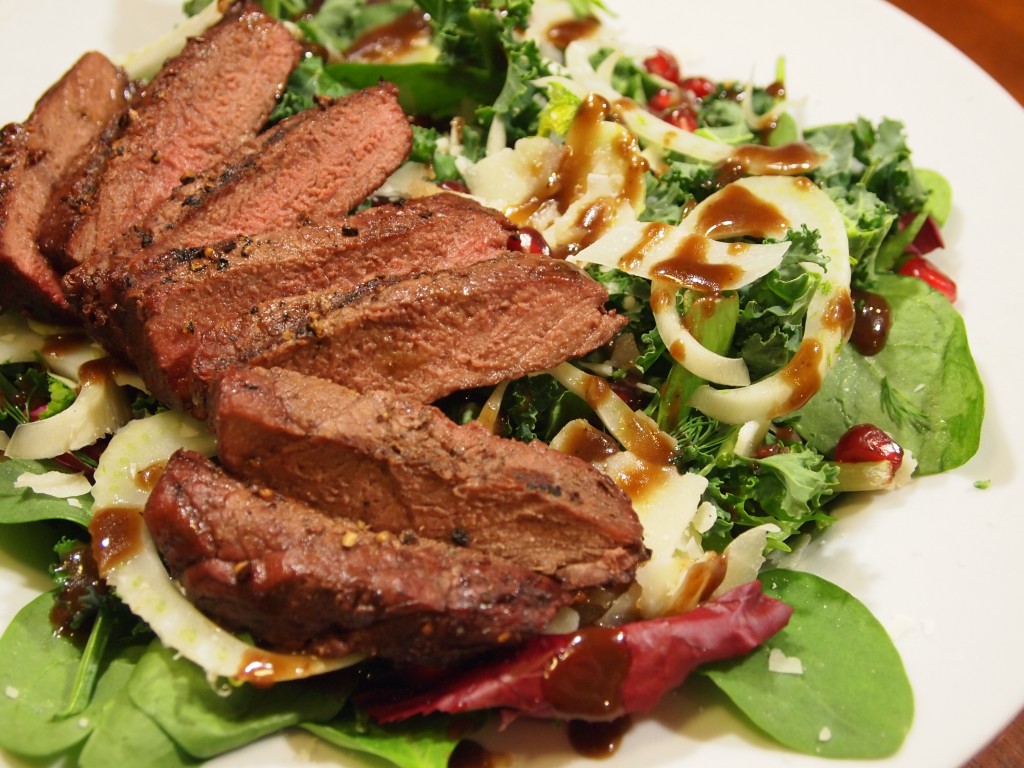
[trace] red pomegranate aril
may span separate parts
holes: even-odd
[[[689,132],[695,131],[698,126],[697,118],[694,112],[688,108],[680,107],[670,112],[663,118],[669,123],[676,127]]]
[[[898,274],[919,278],[946,296],[953,303],[957,297],[957,287],[954,281],[937,267],[934,263],[922,256],[913,256],[900,267]]]
[[[680,84],[683,89],[688,90],[693,93],[696,98],[703,99],[714,93],[717,89],[716,84],[707,78],[699,77],[685,78]]]
[[[551,256],[552,254],[550,247],[546,242],[542,235],[535,229],[528,227],[523,227],[517,232],[509,236],[507,244],[507,248],[512,251],[535,255]]]
[[[643,63],[648,72],[671,82],[679,84],[681,71],[678,61],[673,54],[663,49],[658,48],[651,56],[644,59]]]
[[[679,90],[672,88],[661,88],[653,94],[648,101],[648,108],[655,113],[663,113],[677,106],[682,103],[682,95]]]
[[[833,454],[834,459],[839,462],[872,462],[887,461],[897,470],[902,463],[903,450],[885,431],[872,424],[861,424],[851,427],[839,440]]]

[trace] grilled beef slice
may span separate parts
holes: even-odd
[[[127,75],[99,53],[91,52],[81,57],[39,100],[26,123],[8,125],[0,131],[0,268],[5,273],[0,285],[0,306],[24,310],[42,320],[61,323],[73,321],[75,314],[64,298],[58,276],[36,244],[36,238],[50,204],[51,190],[72,174],[81,158],[126,108],[128,87]]]
[[[263,128],[288,75],[300,59],[301,47],[286,28],[249,1],[234,4],[219,22],[199,37],[190,39],[181,53],[169,61],[132,102],[128,122],[110,154],[94,187],[96,196],[86,205],[80,205],[81,214],[64,228],[70,235],[64,246],[63,264],[82,264],[105,252],[123,233],[143,223],[150,213],[185,179],[217,163]]]
[[[502,253],[514,227],[501,214],[455,195],[444,193],[398,205],[387,204],[364,210],[344,220],[339,226],[302,227],[249,238],[234,239],[215,247],[179,249],[133,259],[124,272],[131,286],[120,301],[128,352],[158,399],[187,408],[201,418],[205,416],[205,392],[227,364],[235,363],[234,340],[251,322],[256,307],[267,301],[321,289],[335,289],[347,293],[367,279],[379,275],[398,275],[473,263]]]
[[[555,581],[486,554],[405,534],[378,533],[347,519],[327,516],[296,501],[234,479],[200,454],[180,450],[170,459],[145,507],[145,520],[171,572],[198,608],[230,628],[252,633],[257,640],[276,649],[339,656],[355,652],[420,663],[443,662],[465,654],[513,643],[541,630],[570,597]]]
[[[163,206],[155,215],[162,224],[156,229],[146,229],[146,249],[138,253],[127,246],[82,265],[67,274],[63,284],[70,301],[79,308],[95,336],[113,353],[129,357],[119,313],[125,292],[137,282],[132,265],[137,260],[149,265],[151,257],[188,248],[201,248],[248,234],[267,232],[314,222],[339,221],[372,192],[401,164],[410,149],[411,132],[392,85],[379,85],[297,115],[272,129],[257,153],[247,151],[230,162],[208,189],[166,203],[179,214],[175,219]]]
[[[581,356],[610,341],[626,322],[626,318],[606,311],[607,291],[573,264],[547,257],[510,254],[463,268],[443,270],[403,279],[376,281],[347,296],[315,294],[277,302],[254,316],[265,321],[249,325],[251,333],[238,339],[242,359],[266,367],[281,367],[329,379],[358,391],[388,389],[398,397],[426,404],[459,390],[491,385],[555,366],[565,360]]]
[[[404,532],[473,548],[556,578],[569,590],[630,583],[638,564],[646,558],[641,527],[628,497],[607,477],[582,460],[559,453],[538,442],[529,444],[497,437],[477,424],[457,425],[436,408],[406,402],[384,392],[359,394],[340,385],[287,370],[243,366],[229,371],[216,388],[211,415],[218,439],[220,460],[230,472],[266,485],[333,516],[355,518],[376,530]]]

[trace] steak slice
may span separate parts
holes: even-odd
[[[51,191],[73,172],[82,156],[127,107],[128,82],[125,73],[100,53],[90,52],[82,56],[39,100],[25,123],[7,125],[0,133],[0,270],[4,271],[0,285],[0,306],[20,309],[41,320],[60,323],[74,322],[75,314],[64,298],[57,274],[35,242],[50,204]]]
[[[503,215],[456,195],[444,193],[398,205],[384,205],[361,211],[335,227],[304,227],[248,238],[232,239],[217,247],[176,250],[132,259],[123,272],[132,287],[124,293],[115,322],[125,327],[125,346],[154,394],[164,402],[184,407],[203,419],[207,389],[227,365],[235,363],[234,340],[258,304],[312,290],[335,289],[347,293],[368,278],[380,275],[399,275],[446,267],[470,264],[502,254],[514,227]]]
[[[632,580],[637,565],[646,558],[641,526],[627,496],[610,479],[584,461],[557,452],[538,442],[529,444],[497,437],[477,424],[457,425],[434,407],[408,403],[383,392],[360,394],[334,383],[290,371],[242,366],[230,371],[217,386],[212,413],[222,464],[231,472],[298,499],[330,515],[357,519],[376,530],[406,532],[486,552],[558,579],[567,589],[623,586]]]
[[[190,600],[201,610],[229,628],[252,633],[257,640],[276,649],[339,656],[354,652],[420,663],[441,663],[475,652],[513,643],[542,630],[570,597],[555,581],[485,554],[404,534],[377,533],[348,519],[327,516],[296,501],[238,481],[199,454],[180,450],[171,457],[145,507],[145,521],[173,576],[179,580]]]
[[[459,390],[487,386],[552,367],[568,359],[579,357],[610,341],[627,321],[625,317],[606,311],[607,291],[573,264],[543,256],[509,255],[462,268],[444,270],[398,280],[376,281],[347,296],[315,294],[273,303],[256,314],[236,345],[241,359],[266,367],[281,367],[329,379],[361,392],[385,388],[400,398],[426,404]]]
[[[166,203],[178,213],[176,219],[164,206],[154,216],[163,223],[158,230],[146,230],[144,242],[151,244],[140,254],[129,246],[76,268],[65,277],[64,286],[70,301],[79,308],[97,338],[113,353],[126,356],[122,324],[116,317],[125,290],[136,283],[132,263],[139,259],[148,264],[151,257],[173,250],[207,246],[244,235],[342,219],[377,188],[405,158],[411,146],[411,132],[393,86],[381,84],[298,115],[273,129],[258,152],[245,152],[225,167],[211,186]]]
[[[132,102],[128,124],[115,144],[95,186],[95,198],[82,208],[80,219],[64,227],[71,234],[64,246],[64,264],[82,264],[106,252],[130,227],[141,225],[153,210],[186,178],[216,164],[263,127],[292,69],[297,65],[302,48],[285,27],[248,0],[234,4],[217,24],[200,36],[189,40],[181,53],[169,61]]]

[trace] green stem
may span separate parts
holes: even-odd
[[[102,660],[111,635],[113,622],[107,608],[101,608],[97,613],[86,645],[82,655],[67,704],[58,717],[69,717],[79,714],[88,706],[99,674]]]

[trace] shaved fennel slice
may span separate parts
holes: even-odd
[[[333,659],[328,659],[310,655],[269,652],[243,641],[221,628],[205,616],[181,593],[167,574],[155,545],[137,510],[108,509],[97,512],[97,516],[116,516],[122,518],[111,524],[101,522],[97,545],[100,551],[101,575],[136,615],[145,620],[162,642],[201,667],[211,679],[221,677],[266,684],[321,674],[358,663],[363,657],[354,655]],[[108,557],[103,552],[120,552],[130,544],[130,555]],[[105,537],[101,533],[115,530],[118,534]],[[121,540],[127,532],[130,541]]]
[[[584,400],[596,413],[610,433],[629,451],[647,463],[657,465],[669,464],[676,447],[675,439],[660,430],[654,421],[644,414],[633,410],[612,389],[603,379],[583,371],[568,363],[563,363],[547,372],[565,387]]]
[[[754,244],[720,242],[695,231],[692,222],[698,220],[705,204],[713,205],[716,199],[713,195],[703,202],[676,227],[664,223],[620,219],[605,235],[571,258],[578,263],[593,263],[618,269],[633,275],[650,279],[664,279],[699,290],[728,290],[741,288],[777,268],[789,247],[790,243]],[[713,277],[702,273],[714,271]]]
[[[63,339],[54,344],[44,343],[41,354],[45,366],[52,374],[63,377],[73,382],[78,382],[82,366],[91,361],[107,357],[107,353],[96,343],[85,336],[68,341]]]
[[[14,363],[37,362],[45,341],[45,337],[33,330],[23,316],[13,311],[8,311],[0,314],[0,363]]]
[[[152,475],[158,474],[163,465],[177,449],[183,448],[195,451],[209,457],[216,453],[215,439],[207,430],[204,424],[180,412],[167,411],[130,422],[114,435],[100,458],[94,476],[93,498],[95,508],[123,507],[140,508],[144,506],[155,479]]]
[[[117,431],[130,417],[128,402],[123,392],[105,368],[89,364],[89,373],[82,372],[80,387],[74,403],[67,409],[49,418],[17,425],[5,450],[7,457],[31,459],[52,458],[90,445],[103,436]]]
[[[750,177],[736,182],[776,207],[790,223],[790,229],[803,225],[819,233],[819,246],[828,260],[824,271],[810,263],[806,269],[821,271],[821,279],[809,303],[801,346],[788,364],[780,371],[751,385],[731,390],[721,390],[705,385],[697,389],[691,400],[691,405],[711,417],[726,423],[769,420],[786,414],[802,406],[817,390],[852,331],[853,309],[849,286],[851,273],[847,235],[842,216],[828,195],[807,179],[799,177]]]

